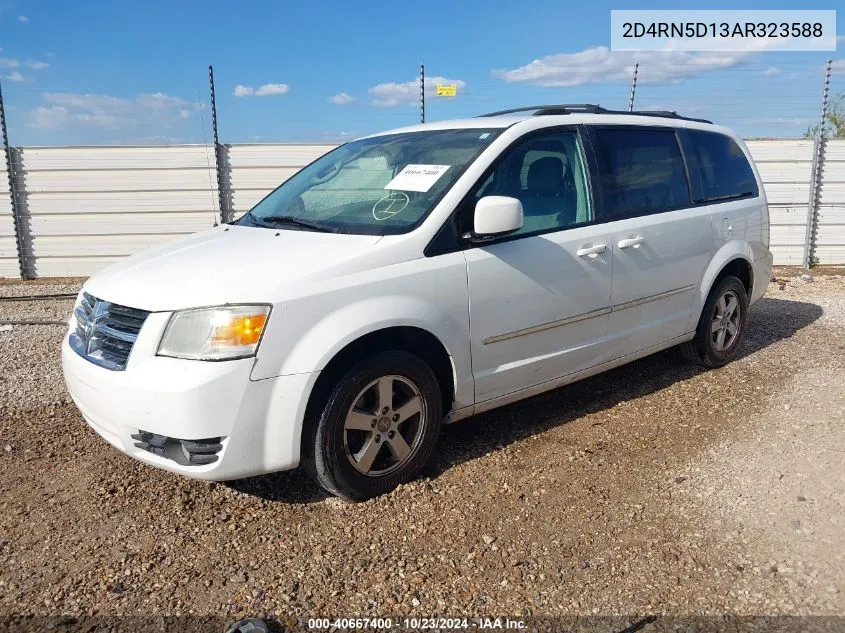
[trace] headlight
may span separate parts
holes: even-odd
[[[72,332],[76,330],[78,325],[77,321],[76,312],[77,308],[79,308],[82,302],[85,291],[81,289],[75,300],[69,319],[68,323],[69,331]]]
[[[160,342],[157,354],[161,356],[200,360],[226,360],[252,356],[256,353],[271,307],[264,305],[241,305],[194,309],[178,311],[173,313]]]

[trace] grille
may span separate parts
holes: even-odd
[[[69,340],[71,347],[81,356],[95,364],[113,371],[121,371],[125,369],[129,356],[141,328],[149,312],[112,303],[97,298],[87,293],[83,293],[81,301],[74,313],[76,328],[70,335]]]

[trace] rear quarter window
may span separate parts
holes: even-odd
[[[757,196],[759,192],[756,179],[748,160],[739,145],[732,138],[718,133],[687,129],[686,133],[689,140],[689,150],[692,154],[691,169],[694,175],[698,179],[699,189],[695,196],[697,202],[707,202]]]
[[[641,127],[615,128],[598,128],[594,130],[594,145],[606,214],[609,220],[614,220],[664,212],[690,205],[691,201],[684,161],[673,129],[653,129]]]

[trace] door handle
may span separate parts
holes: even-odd
[[[637,247],[645,241],[643,237],[637,236],[638,237],[622,239],[618,243],[618,247],[621,249],[632,247]]]
[[[586,247],[581,248],[576,251],[577,256],[582,257],[594,257],[599,254],[606,252],[607,248],[606,244],[597,244],[597,245]]]

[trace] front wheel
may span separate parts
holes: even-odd
[[[307,470],[325,490],[340,497],[352,500],[362,500],[385,493],[416,477],[431,457],[437,440],[442,413],[441,395],[436,376],[429,366],[417,356],[403,351],[390,351],[376,354],[360,362],[345,373],[332,391],[319,416],[305,431],[302,460]]]
[[[745,331],[748,306],[748,298],[744,285],[736,276],[729,276],[724,278],[712,289],[703,309],[694,338],[680,346],[681,351],[688,360],[711,368],[720,367],[728,363],[736,356]]]

